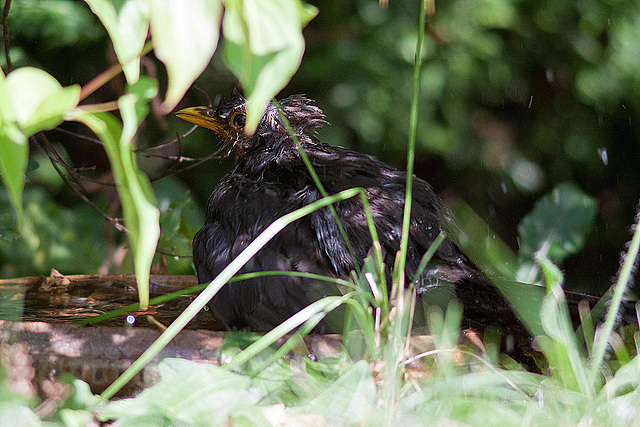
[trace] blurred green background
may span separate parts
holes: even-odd
[[[435,16],[429,20],[421,83],[416,174],[429,181],[445,200],[463,199],[515,252],[518,248],[517,225],[537,199],[561,182],[571,181],[597,199],[598,217],[585,249],[564,263],[569,288],[596,291],[607,288],[618,266],[619,254],[630,237],[630,229],[640,194],[640,129],[640,3],[634,0],[527,1],[473,0],[437,0]],[[391,1],[387,10],[372,0],[344,0],[340,1],[311,1],[320,11],[304,31],[307,47],[301,67],[281,96],[303,93],[316,100],[332,124],[320,132],[321,140],[369,153],[399,168],[404,169],[418,1]],[[0,277],[46,274],[54,267],[64,274],[132,271],[131,262],[122,236],[62,182],[44,154],[33,145],[25,195],[26,220],[21,236],[16,235],[11,208],[0,191]],[[33,65],[52,73],[62,85],[85,84],[116,61],[105,30],[83,1],[59,0],[14,0],[7,20],[13,67]],[[162,234],[156,272],[192,275],[190,240],[203,221],[203,207],[217,180],[233,166],[233,159],[213,159],[195,168],[153,181],[162,211]],[[195,158],[207,156],[218,147],[214,135],[201,129],[177,140],[190,126],[172,116],[150,115],[138,133],[139,163],[152,179],[168,174],[175,162],[147,155],[160,154]],[[101,146],[91,141],[91,134],[81,126],[67,123],[46,135],[59,152],[85,176],[84,190],[106,213],[118,216],[118,203],[109,174],[108,162]],[[184,99],[180,107],[214,102],[237,84],[218,54]],[[99,103],[114,100],[125,89],[122,75],[86,100]],[[164,81],[163,67],[151,56],[143,61],[143,72]],[[1,55],[0,64],[7,73],[5,57]]]

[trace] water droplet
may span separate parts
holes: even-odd
[[[603,147],[599,147],[597,150],[598,155],[605,166],[608,166],[608,156],[607,149]]]
[[[553,83],[555,80],[555,74],[553,70],[554,69],[548,68],[546,71],[546,78],[548,82],[549,83]]]
[[[133,325],[135,323],[136,319],[137,318],[133,315],[127,315],[126,320],[127,324]]]

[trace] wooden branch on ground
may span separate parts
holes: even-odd
[[[0,344],[10,344],[20,342],[26,344],[35,372],[34,381],[38,384],[42,381],[67,372],[88,383],[93,393],[101,393],[157,339],[161,332],[154,329],[135,327],[80,327],[75,325],[38,322],[14,322],[0,321]],[[217,331],[195,330],[183,330],[162,350],[153,363],[149,365],[139,374],[120,392],[119,396],[128,396],[145,387],[156,383],[159,379],[157,363],[164,358],[181,358],[201,363],[219,364],[221,351],[225,333]],[[337,335],[310,336],[305,339],[308,351],[306,355],[311,354],[320,359],[337,355],[342,346],[341,338]]]

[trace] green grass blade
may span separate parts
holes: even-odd
[[[229,283],[240,281],[263,276],[293,276],[328,282],[347,288],[353,287],[352,282],[338,278],[303,272],[287,271],[263,271],[261,272],[247,273],[235,276],[229,280]],[[80,326],[84,326],[99,323],[133,311],[140,310],[140,303],[134,303],[90,318],[81,320],[74,323]],[[201,291],[207,287],[209,283],[193,286],[152,298],[148,301],[150,306],[166,302],[184,295],[194,294]]]
[[[595,385],[598,380],[598,376],[600,367],[603,362],[607,345],[615,323],[623,298],[631,279],[637,259],[640,246],[640,211],[636,216],[635,230],[627,253],[620,271],[611,302],[608,309],[604,325],[596,334],[589,375],[590,382]]]
[[[302,159],[310,174],[314,183],[323,197],[327,197],[328,195],[312,164],[289,123],[277,100],[273,99],[272,101],[277,109],[280,117],[287,131],[298,149]],[[333,205],[329,205],[328,207],[336,221],[338,228],[352,258],[356,270],[359,271],[359,264],[355,255],[355,253],[345,230]]]
[[[416,283],[422,274],[435,253],[438,248],[444,240],[446,236],[445,236],[444,232],[440,232],[440,233],[433,242],[423,256],[421,260],[414,276],[412,279],[412,283]]]
[[[233,358],[231,362],[225,365],[226,368],[231,370],[245,363],[250,359],[258,354],[282,337],[307,321],[312,321],[306,329],[311,330],[324,316],[324,314],[331,311],[353,297],[353,292],[342,296],[334,296],[326,297],[311,304],[300,311],[273,329],[243,351]],[[285,344],[289,347],[295,345],[297,338],[294,334],[293,342]]]
[[[160,352],[208,302],[256,253],[286,226],[318,209],[340,200],[344,200],[358,195],[361,189],[350,189],[319,200],[309,205],[283,216],[272,223],[231,262],[200,294],[185,310],[131,366],[112,384],[100,395],[99,401],[103,402],[110,398],[130,380]]]
[[[408,247],[410,219],[411,214],[412,194],[413,178],[415,154],[415,144],[417,132],[418,110],[418,101],[420,86],[420,73],[422,58],[422,47],[426,31],[426,18],[431,2],[427,0],[422,0],[421,5],[421,11],[419,17],[418,36],[416,45],[415,58],[413,70],[412,88],[407,155],[407,166],[406,191],[401,242],[400,247],[400,257],[401,261],[398,265],[400,271],[396,274],[400,284],[400,289],[403,288],[404,280],[405,263]]]

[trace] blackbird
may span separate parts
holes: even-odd
[[[235,89],[231,97],[222,101],[217,108],[195,107],[179,110],[178,117],[214,131],[220,136],[228,154],[235,154],[237,162],[233,170],[223,177],[211,194],[206,211],[206,222],[193,239],[193,258],[200,284],[210,282],[256,237],[277,218],[323,198],[273,103],[268,104],[254,134],[248,136],[244,131],[246,117],[244,97]],[[400,246],[406,185],[406,174],[368,155],[318,141],[316,131],[328,122],[321,109],[305,96],[295,95],[279,101],[280,107],[328,194],[359,186],[364,189],[379,237],[386,266],[392,266]],[[347,279],[351,271],[362,265],[372,245],[369,229],[361,201],[357,197],[335,203],[335,209],[351,245],[350,250],[330,209],[323,208],[289,225],[257,253],[239,272],[288,271],[312,273]],[[226,284],[208,304],[226,328],[268,331],[326,293],[326,283],[313,279],[289,275],[268,275]],[[518,321],[506,299],[447,235],[415,285],[419,296],[443,283],[452,284],[456,297],[462,302],[464,318],[471,322],[496,323],[502,326],[517,325]],[[406,284],[411,281],[424,254],[440,233],[444,233],[441,224],[444,209],[429,183],[414,177],[408,251],[406,261]],[[322,322],[315,331],[326,332],[332,329]]]

